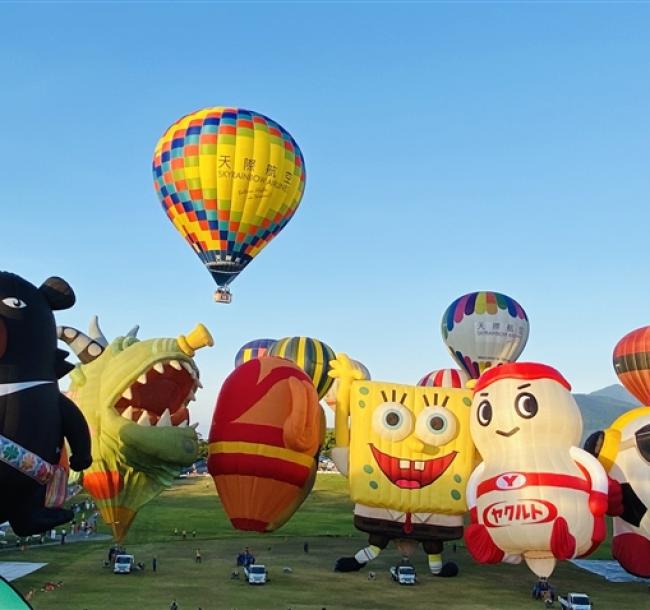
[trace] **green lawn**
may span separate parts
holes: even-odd
[[[353,527],[345,480],[338,475],[320,475],[312,495],[288,525],[272,536],[249,535],[232,530],[221,508],[210,478],[182,480],[141,511],[126,541],[127,550],[148,565],[144,572],[118,576],[102,566],[109,544],[97,542],[31,547],[26,551],[2,551],[0,560],[48,562],[48,566],[14,583],[21,592],[39,588],[46,581],[63,581],[63,588],[51,593],[37,592],[32,602],[36,610],[167,610],[174,596],[181,610],[279,609],[340,610],[358,608],[397,609],[452,608],[460,610],[482,608],[543,608],[529,597],[534,578],[525,566],[481,566],[474,563],[462,546],[446,554],[460,565],[461,573],[456,579],[438,579],[427,575],[425,554],[413,557],[420,581],[415,587],[401,587],[390,580],[387,568],[399,557],[391,547],[371,565],[377,579],[368,581],[367,571],[354,574],[335,574],[332,569],[337,556],[353,554],[366,540]],[[636,583],[610,583],[566,563],[557,568],[552,580],[559,592],[578,591],[590,593],[598,609],[632,610],[650,607],[650,595],[647,585]],[[254,587],[230,578],[236,554],[246,545],[269,569],[271,582],[264,587]],[[188,540],[173,536],[173,528],[188,530]],[[204,563],[194,564],[194,550],[200,547]],[[151,573],[151,556],[158,557],[158,573]],[[303,552],[304,541],[309,541],[309,555]],[[293,568],[291,573],[283,573],[284,566]],[[193,528],[198,532],[195,540],[190,536]]]

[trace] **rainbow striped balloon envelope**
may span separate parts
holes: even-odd
[[[174,123],[157,142],[153,159],[154,186],[167,216],[203,262],[219,286],[226,287],[284,227],[292,217],[301,201],[305,185],[304,159],[296,142],[282,126],[261,114],[240,108],[210,107],[189,114]]]
[[[477,378],[490,367],[514,361],[520,356],[526,344],[529,333],[529,321],[524,309],[512,298],[497,292],[480,291],[467,294],[455,300],[447,309],[443,315],[441,326],[443,339],[455,361],[473,378]]]

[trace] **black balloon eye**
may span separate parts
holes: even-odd
[[[519,416],[526,419],[531,419],[538,413],[538,405],[537,400],[534,395],[525,392],[518,395],[515,400],[515,409]]]
[[[477,411],[477,420],[481,426],[489,426],[493,416],[492,407],[488,400],[483,400],[479,405]]]

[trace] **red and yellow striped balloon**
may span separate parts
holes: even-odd
[[[236,529],[263,532],[270,532],[278,528],[290,518],[312,488],[317,468],[319,450],[324,437],[325,419],[313,383],[297,365],[283,358],[265,357],[248,361],[235,369],[224,382],[214,411],[209,438],[208,469],[214,480],[225,511]]]

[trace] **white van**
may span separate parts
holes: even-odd
[[[260,564],[252,564],[252,565],[244,567],[244,574],[247,579],[249,584],[265,584],[267,581],[267,572],[265,566]]]
[[[134,563],[134,555],[116,555],[114,563],[114,573],[119,574],[126,574],[131,573]]]

